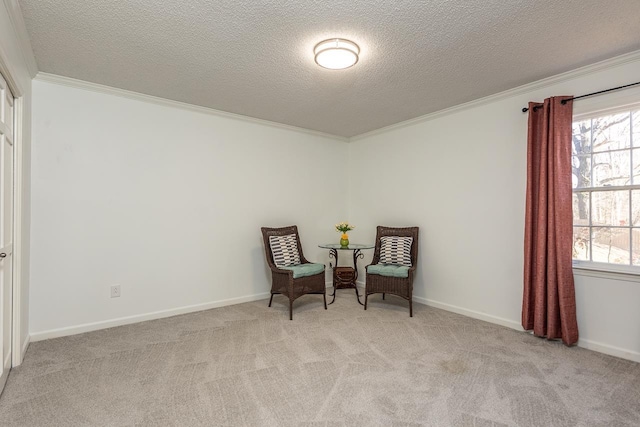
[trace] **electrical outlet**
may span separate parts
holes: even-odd
[[[121,290],[120,285],[112,285],[110,289],[110,294],[111,298],[116,298],[121,296]]]

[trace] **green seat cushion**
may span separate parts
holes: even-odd
[[[316,263],[307,263],[305,264],[299,264],[290,266],[278,267],[279,268],[293,271],[293,278],[297,278],[315,275],[319,273],[324,271],[325,265]]]
[[[367,273],[370,274],[380,275],[390,277],[408,278],[409,267],[405,266],[386,264],[375,264],[367,266]]]

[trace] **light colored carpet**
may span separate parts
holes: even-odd
[[[0,425],[43,426],[369,426],[449,426],[640,426],[640,364],[544,340],[524,333],[417,304],[413,318],[409,318],[406,301],[389,296],[384,304],[379,295],[370,298],[370,307],[365,313],[351,291],[342,291],[326,312],[319,296],[306,296],[294,303],[294,320],[289,321],[284,297],[276,295],[272,309],[265,300],[31,344],[23,365],[12,372],[0,401]]]

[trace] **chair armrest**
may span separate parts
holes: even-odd
[[[412,283],[414,275],[417,266],[415,264],[411,267],[409,268],[408,273],[408,278],[410,278]]]
[[[314,262],[310,261],[303,257],[301,257],[301,264],[323,264],[326,271],[326,264],[318,262]]]
[[[292,278],[293,276],[293,272],[294,271],[290,270],[281,269],[275,266],[270,264],[269,266],[272,272],[277,274],[281,274],[290,275]]]

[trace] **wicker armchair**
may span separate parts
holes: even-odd
[[[412,296],[413,288],[413,281],[418,258],[418,241],[419,227],[395,228],[390,227],[378,226],[372,263],[369,265],[377,265],[380,259],[381,243],[381,237],[386,236],[405,236],[413,238],[410,254],[412,266],[408,269],[408,277],[391,277],[378,274],[369,274],[369,266],[366,267],[365,300],[364,309],[367,309],[368,295],[382,292],[384,300],[386,293],[397,295],[409,301],[410,318],[413,316]]]
[[[274,294],[284,294],[289,300],[289,304],[290,320],[292,320],[292,313],[293,301],[302,296],[308,294],[322,294],[324,299],[324,308],[327,309],[326,294],[325,273],[324,268],[318,274],[302,277],[294,278],[293,271],[279,268],[275,264],[269,241],[269,236],[283,236],[292,234],[296,234],[297,246],[301,263],[304,264],[312,264],[305,258],[303,254],[299,236],[297,226],[293,226],[278,228],[261,227],[264,243],[266,259],[272,273],[272,280],[271,297],[269,303],[269,308],[271,306]]]

